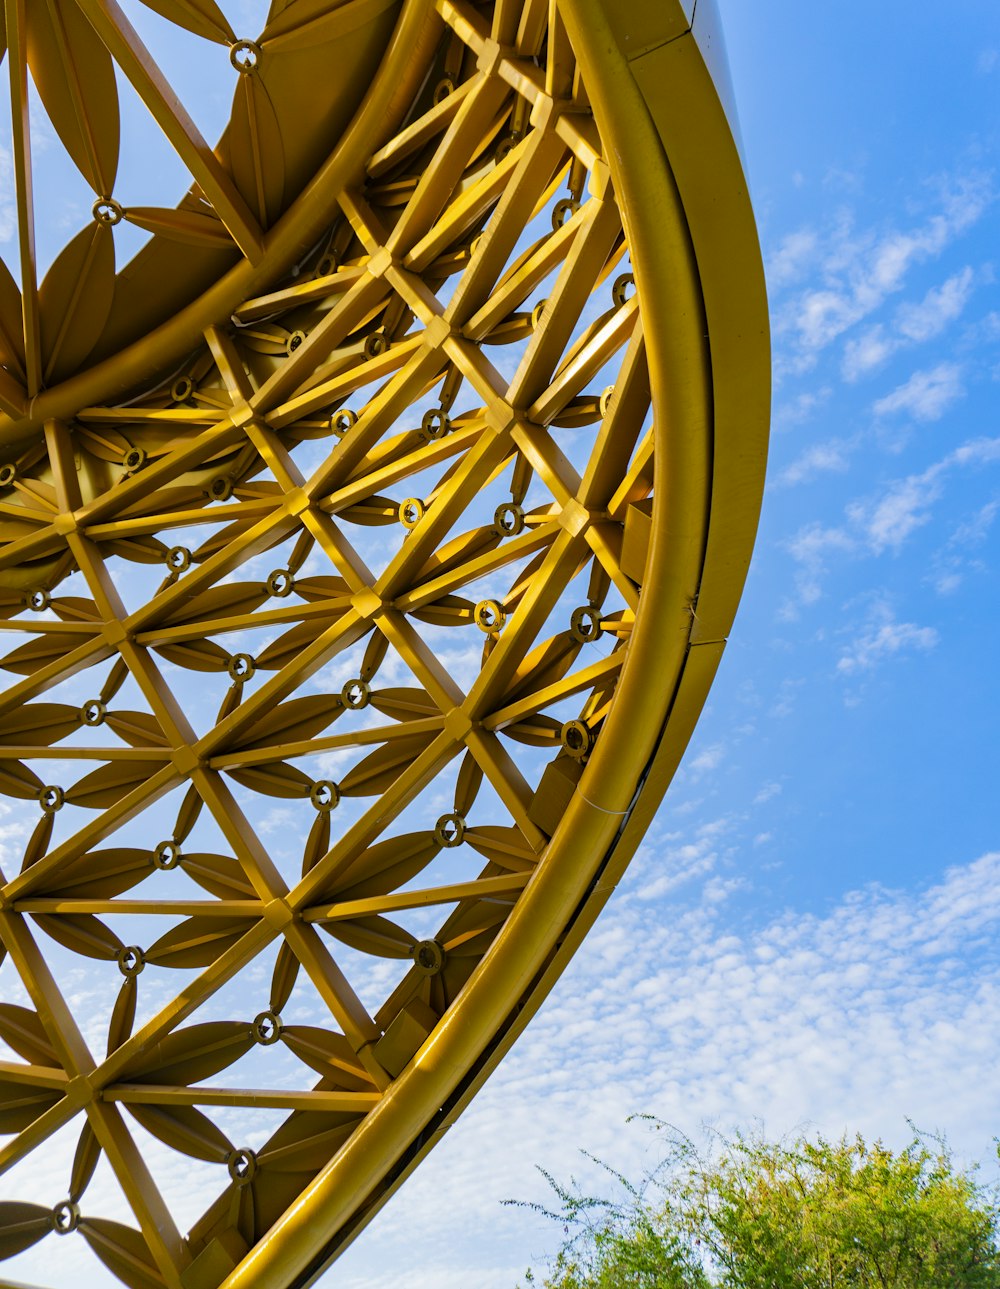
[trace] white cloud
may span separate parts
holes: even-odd
[[[852,537],[842,528],[824,526],[817,522],[802,527],[785,547],[799,566],[795,579],[797,602],[803,605],[815,603],[821,596],[821,579],[826,570],[827,558],[830,553],[852,553],[856,547]],[[792,606],[786,606],[786,617],[793,613]]]
[[[927,422],[939,419],[952,404],[964,394],[960,366],[946,361],[926,370],[917,371],[905,382],[890,393],[874,403],[873,410],[878,417],[900,413],[907,414],[918,420]]]
[[[891,609],[882,601],[874,606],[867,622],[838,660],[837,669],[840,674],[848,675],[871,670],[884,661],[905,652],[930,650],[938,644],[939,637],[936,629],[907,622],[897,622]]]
[[[902,304],[896,312],[896,325],[901,336],[916,343],[923,342],[940,334],[949,323],[960,316],[971,294],[974,276],[971,267],[967,266],[960,272],[951,276],[939,287],[931,289],[919,303]]]
[[[842,440],[833,439],[825,443],[816,444],[808,449],[795,461],[779,474],[776,482],[782,486],[793,486],[810,481],[820,474],[847,471],[851,445]]]
[[[785,236],[776,249],[767,259],[766,274],[769,285],[773,289],[794,281],[801,277],[814,258],[820,240],[813,229],[801,229]]]
[[[846,380],[853,381],[881,366],[891,355],[904,348],[927,341],[941,334],[949,324],[960,316],[971,295],[974,277],[973,270],[967,267],[926,293],[921,301],[903,303],[897,309],[888,333],[883,323],[873,326],[857,337],[850,339],[845,346],[842,370]]]
[[[895,481],[882,496],[873,502],[857,502],[850,505],[847,512],[852,521],[863,530],[866,541],[873,553],[880,554],[887,549],[898,550],[913,531],[929,522],[931,517],[930,506],[942,493],[941,467],[932,467],[921,474]]]
[[[870,550],[876,555],[887,549],[898,551],[913,531],[929,522],[931,515],[930,506],[941,496],[947,475],[957,467],[980,466],[1000,461],[1000,439],[981,438],[967,442],[924,471],[893,482],[882,496],[874,500],[853,502],[847,508],[847,514],[853,525],[861,531]]]
[[[953,179],[940,196],[937,210],[912,229],[857,230],[849,213],[840,213],[834,227],[824,232],[825,253],[820,266],[820,283],[801,290],[775,311],[775,334],[788,339],[792,353],[783,356],[777,368],[802,372],[810,369],[820,352],[871,315],[904,286],[909,273],[918,264],[932,260],[979,219],[994,199],[989,176],[970,174]],[[904,329],[899,334],[913,344],[922,330],[947,324],[949,311],[960,310],[969,286],[959,274],[919,303],[903,309],[899,323]],[[814,250],[811,231],[801,230],[784,241],[774,259],[772,286],[777,287],[793,280]],[[847,369],[863,371],[867,362],[882,362],[880,344],[887,343],[876,330],[859,342],[846,361]]]
[[[722,744],[714,744],[703,751],[686,763],[686,768],[690,770],[695,777],[716,769],[721,762],[725,753],[725,749]]]

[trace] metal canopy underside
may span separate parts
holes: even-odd
[[[240,39],[213,0],[142,0],[180,39],[212,45],[235,87],[230,123],[211,149],[116,0],[4,0],[0,37],[9,76],[18,231],[15,263],[0,270],[0,630],[0,787],[25,823],[19,852],[0,878],[0,1039],[0,1258],[46,1241],[47,1262],[81,1239],[124,1284],[182,1289],[267,1289],[308,1283],[370,1219],[475,1093],[557,978],[626,866],[680,759],[718,664],[745,579],[761,500],[769,400],[766,304],[754,224],[738,152],[717,17],[709,0],[498,0],[276,0],[257,40]],[[94,194],[93,217],[42,273],[32,175],[35,92],[58,144]],[[177,207],[121,201],[119,99],[130,85],[191,183]],[[153,236],[116,275],[115,239],[131,226]],[[59,1193],[40,1192],[57,1166]]]

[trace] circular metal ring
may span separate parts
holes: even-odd
[[[383,330],[376,330],[367,336],[364,343],[364,353],[367,358],[373,358],[379,356],[388,351],[391,343]]]
[[[17,467],[12,463],[7,463],[0,467],[0,486],[6,487],[11,485],[17,477]]]
[[[256,669],[256,662],[252,655],[245,653],[237,653],[229,658],[227,665],[227,672],[234,681],[245,681],[250,679],[254,676]]]
[[[306,333],[301,330],[295,330],[289,336],[286,342],[286,352],[289,356],[297,350],[307,338]]]
[[[170,569],[175,572],[183,572],[189,567],[192,561],[192,552],[185,546],[174,546],[167,551],[164,557],[165,562]]]
[[[259,1167],[256,1155],[250,1148],[238,1148],[230,1151],[226,1158],[226,1163],[229,1175],[239,1189],[251,1183]]]
[[[466,829],[466,821],[460,813],[451,813],[440,816],[434,828],[434,837],[443,848],[453,848],[461,845],[464,840]]]
[[[175,381],[171,387],[170,394],[171,399],[175,402],[183,402],[189,399],[193,393],[195,388],[194,383],[189,377],[182,377]]]
[[[51,601],[49,593],[44,589],[39,589],[30,593],[27,597],[27,606],[37,612],[41,612],[49,608]]]
[[[630,272],[619,275],[615,280],[612,287],[612,298],[616,307],[622,307],[630,297],[628,293],[630,287],[634,293],[634,276]]]
[[[107,713],[106,705],[98,699],[87,700],[81,707],[80,714],[82,722],[88,727],[97,727],[104,723]]]
[[[65,793],[61,787],[54,785],[47,785],[39,790],[39,802],[44,813],[53,813],[61,809],[65,801]]]
[[[262,55],[261,47],[254,41],[242,39],[233,43],[229,48],[229,56],[232,66],[242,75],[249,75],[256,71],[259,66]]]
[[[53,1207],[51,1215],[52,1229],[57,1235],[68,1235],[77,1229],[81,1217],[79,1205],[71,1200],[66,1200]]]
[[[131,447],[123,454],[122,463],[123,468],[131,472],[137,471],[145,464],[147,457],[146,451],[139,447]]]
[[[568,754],[575,759],[582,760],[587,756],[591,749],[593,741],[592,732],[585,722],[578,720],[574,720],[563,723],[560,732],[560,742]]]
[[[419,973],[429,976],[440,974],[445,965],[445,952],[439,942],[433,939],[420,940],[414,945],[411,952],[414,964]]]
[[[570,630],[574,639],[582,643],[588,643],[597,639],[602,634],[601,615],[597,610],[590,606],[582,606],[573,610],[570,620]]]
[[[555,232],[571,219],[580,208],[580,203],[573,197],[561,199],[552,210],[552,227]]]
[[[497,507],[494,514],[494,529],[500,536],[513,536],[521,533],[525,526],[525,513],[522,507],[515,503],[504,503]]]
[[[123,946],[116,954],[116,961],[122,975],[128,978],[133,978],[141,974],[146,964],[143,952],[139,946]]]
[[[341,691],[341,699],[344,706],[353,710],[361,710],[370,704],[371,692],[369,684],[361,678],[356,678],[346,682]]]
[[[92,214],[96,222],[105,226],[114,226],[121,222],[125,214],[124,210],[120,204],[111,197],[100,197],[92,204]]]
[[[180,865],[182,854],[180,845],[172,839],[159,842],[153,852],[153,863],[156,868],[168,871],[176,868]]]
[[[422,417],[421,428],[425,436],[431,440],[437,440],[448,434],[451,430],[451,423],[443,408],[435,408],[425,412]]]
[[[337,784],[329,780],[316,780],[310,789],[309,798],[311,803],[317,811],[327,812],[336,808],[340,800],[340,793]]]
[[[339,437],[343,437],[357,422],[358,418],[357,414],[349,409],[342,409],[330,417],[330,430]]]
[[[266,587],[270,596],[277,598],[285,598],[293,592],[295,583],[292,573],[287,569],[278,569],[271,572],[266,579]]]
[[[419,523],[425,512],[424,503],[419,499],[411,497],[400,503],[398,510],[398,515],[400,523],[409,530],[414,529]]]
[[[506,621],[506,614],[504,608],[498,601],[491,599],[481,601],[475,606],[473,617],[476,624],[483,632],[490,634],[501,631]]]
[[[283,1026],[279,1015],[271,1010],[265,1010],[258,1014],[252,1022],[251,1031],[256,1043],[262,1046],[270,1046],[277,1042],[280,1038]]]
[[[232,478],[228,476],[218,476],[211,480],[209,487],[209,494],[213,500],[225,501],[232,497],[234,490],[234,482]]]

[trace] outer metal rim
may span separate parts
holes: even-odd
[[[657,421],[655,500],[644,596],[609,724],[538,874],[454,1006],[385,1099],[333,1161],[226,1280],[226,1289],[258,1289],[308,1283],[349,1243],[453,1121],[541,1003],[622,873],[677,766],[714,675],[742,588],[756,529],[766,452],[769,354],[763,279],[750,204],[732,132],[697,41],[698,24],[628,59],[615,32],[612,0],[574,0],[561,8],[601,127],[628,230],[650,349],[650,370]],[[400,76],[404,45],[395,40],[379,79]],[[664,30],[685,24],[679,0],[663,7]],[[633,747],[633,757],[615,757],[620,740]]]

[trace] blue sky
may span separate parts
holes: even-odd
[[[768,274],[775,353],[774,423],[768,488],[755,561],[724,663],[682,769],[634,864],[580,953],[507,1061],[416,1174],[322,1282],[333,1289],[405,1284],[411,1289],[511,1289],[527,1265],[555,1247],[559,1234],[500,1200],[545,1197],[536,1163],[561,1176],[586,1175],[581,1146],[631,1171],[656,1147],[625,1116],[648,1111],[694,1134],[706,1120],[725,1129],[759,1120],[774,1134],[804,1126],[905,1138],[907,1115],[922,1127],[946,1131],[964,1158],[986,1157],[998,1124],[995,1068],[1000,1064],[1000,840],[995,803],[996,649],[1000,492],[997,95],[1000,84],[1000,11],[988,3],[810,5],[790,0],[720,0]],[[52,226],[52,249],[87,217],[90,199],[61,184],[54,153],[49,184],[66,202]],[[229,99],[198,99],[199,122],[214,137]],[[80,1289],[107,1283],[88,1257],[73,1276]],[[258,0],[240,0],[241,32],[259,27]],[[11,234],[0,153],[0,242]],[[130,0],[128,11],[152,30],[157,20]]]
[[[502,1197],[545,1198],[536,1163],[561,1176],[588,1176],[581,1146],[624,1168],[638,1168],[656,1145],[623,1121],[630,1112],[651,1112],[695,1134],[704,1120],[726,1128],[762,1119],[767,1129],[860,1130],[902,1142],[908,1116],[923,1128],[945,1130],[964,1158],[987,1158],[998,1123],[995,1069],[1000,1061],[1000,841],[996,803],[996,643],[1000,542],[1000,304],[996,290],[1000,12],[988,3],[930,5],[720,0],[769,282],[775,357],[774,419],[768,486],[755,560],[723,665],[683,767],[638,858],[582,950],[524,1037],[463,1119],[322,1283],[347,1289],[392,1283],[405,1266],[412,1287],[508,1286],[558,1242],[559,1232],[499,1204]]]

